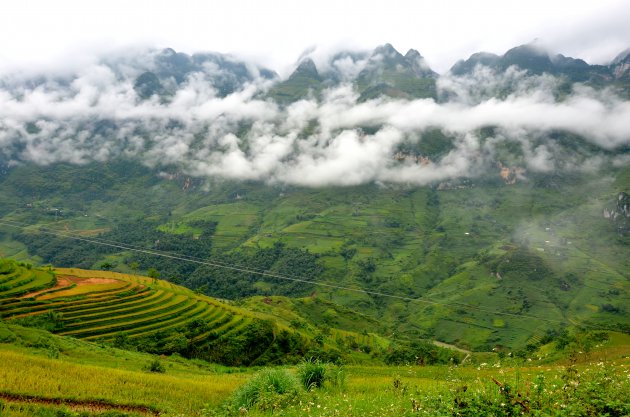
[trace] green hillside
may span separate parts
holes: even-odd
[[[90,339],[139,341],[158,350],[188,351],[210,356],[211,337],[240,337],[243,329],[300,338],[298,357],[312,348],[312,340],[330,329],[358,334],[370,332],[406,343],[431,340],[474,351],[523,349],[577,328],[630,332],[630,196],[629,148],[625,122],[628,58],[627,50],[606,66],[547,52],[534,43],[510,49],[502,56],[480,52],[456,64],[448,74],[437,75],[418,51],[410,49],[404,56],[388,43],[370,51],[340,51],[328,57],[305,52],[293,74],[282,80],[269,70],[220,54],[183,54],[170,49],[142,53],[151,65],[115,60],[102,62],[114,75],[111,85],[126,91],[124,109],[141,109],[110,121],[109,99],[94,99],[89,111],[62,117],[31,114],[23,107],[43,94],[63,108],[80,96],[70,86],[84,85],[80,74],[68,75],[68,82],[32,78],[7,78],[3,90],[14,104],[0,158],[0,256],[40,265],[151,275],[188,289],[165,292],[161,285],[132,282],[94,289],[99,295],[73,293],[87,286],[56,292],[57,283],[47,270],[34,268],[0,279],[0,294],[20,308],[3,314],[55,328],[42,318],[51,297],[82,297],[64,312],[63,333]],[[119,293],[125,296],[120,318],[107,316]],[[347,350],[347,343],[333,338],[317,348]],[[51,287],[52,291],[28,302],[16,298]],[[212,329],[187,328],[198,320],[210,321]],[[221,309],[201,296],[220,298]],[[92,297],[104,303],[82,307]],[[245,305],[249,313],[235,311]]]
[[[243,182],[214,181],[210,193],[198,183],[184,190],[185,177],[169,181],[157,179],[149,169],[135,168],[133,177],[126,176],[125,164],[82,167],[59,165],[48,167],[18,166],[3,177],[1,191],[7,202],[2,208],[3,222],[14,222],[0,227],[0,251],[5,255],[62,266],[98,269],[104,266],[125,273],[155,268],[162,278],[218,298],[237,300],[249,296],[307,297],[314,294],[322,301],[335,303],[379,322],[382,334],[396,334],[407,339],[434,339],[475,350],[487,351],[495,347],[517,348],[576,324],[592,328],[627,329],[630,323],[626,308],[630,295],[627,227],[623,216],[614,221],[603,217],[604,209],[615,209],[618,192],[630,190],[627,170],[612,169],[608,174],[530,175],[527,180],[502,179],[499,170],[480,179],[445,182],[428,187],[366,185],[354,187],[310,189]],[[121,244],[266,272],[281,278],[182,261],[67,238],[49,233],[111,241]],[[169,305],[194,317],[204,309],[190,300],[180,304],[174,297]],[[92,195],[77,183],[85,174],[100,168],[104,174],[94,178]],[[88,338],[113,336],[76,328]],[[28,284],[35,288],[42,285],[35,279]]]
[[[104,343],[121,348],[132,348],[159,354],[176,354],[232,365],[248,365],[295,362],[308,355],[365,362],[371,358],[364,351],[383,349],[390,343],[373,332],[375,328],[362,327],[362,335],[355,332],[352,325],[353,313],[341,311],[338,306],[323,304],[339,321],[338,330],[335,322],[326,324],[326,331],[322,331],[323,323],[313,323],[308,318],[318,316],[307,309],[280,308],[275,300],[251,300],[243,307],[211,298],[162,280],[115,272],[60,268],[42,270],[8,260],[2,260],[2,279],[4,291],[0,295],[0,316],[7,322],[45,329],[60,335]],[[353,340],[361,349],[339,343]],[[322,303],[305,300],[297,304],[317,305]],[[275,310],[260,308],[275,303]]]
[[[60,416],[69,417],[93,415],[122,416],[173,415],[200,416],[204,408],[218,405],[238,386],[248,378],[243,369],[222,367],[199,360],[187,360],[177,355],[159,358],[147,353],[120,349],[68,337],[56,336],[46,331],[14,325],[9,321],[0,321],[0,366],[3,377],[0,381],[0,410],[2,416],[37,417]]]
[[[630,417],[630,105],[630,55],[627,49],[607,65],[592,65],[583,60],[550,53],[536,42],[510,49],[503,56],[478,52],[440,76],[414,48],[403,55],[388,43],[370,51],[305,50],[288,78],[232,55],[139,49],[84,57],[57,68],[2,69],[0,83],[0,417],[414,416]]]

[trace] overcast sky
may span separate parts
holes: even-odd
[[[132,46],[172,47],[183,52],[210,51],[230,53],[254,59],[284,74],[306,48],[315,46],[325,50],[343,47],[371,48],[390,41],[403,54],[409,48],[416,48],[439,73],[445,71],[458,59],[482,50],[501,54],[511,47],[537,39],[552,49],[566,55],[580,57],[592,63],[605,63],[630,45],[630,2],[626,0],[577,1],[573,0],[521,0],[359,1],[323,0],[304,2],[293,0],[232,0],[228,1],[116,0],[3,0],[0,5],[0,68],[74,62],[93,53]]]

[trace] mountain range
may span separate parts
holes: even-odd
[[[417,98],[437,98],[436,81],[440,76],[430,68],[426,60],[417,50],[410,49],[404,56],[389,43],[368,52],[343,51],[330,56],[319,70],[311,57],[303,57],[288,78],[281,80],[274,71],[250,66],[220,54],[197,54],[190,56],[167,49],[154,56],[154,69],[143,73],[135,79],[134,87],[139,96],[146,99],[154,94],[165,96],[174,92],[161,84],[181,85],[189,74],[201,72],[209,75],[209,81],[215,88],[220,96],[224,96],[242,88],[257,76],[278,81],[269,92],[269,97],[282,104],[289,104],[305,97],[310,93],[316,93],[344,82],[352,82],[363,101],[381,96],[410,99]],[[449,71],[450,75],[459,76],[470,75],[481,66],[499,73],[516,68],[527,71],[530,75],[548,74],[560,77],[567,83],[579,82],[598,87],[612,85],[619,86],[624,95],[629,93],[627,83],[630,76],[630,50],[623,51],[607,65],[590,65],[583,60],[550,53],[535,44],[527,44],[510,49],[503,56],[482,52],[473,54],[468,59],[457,61]]]

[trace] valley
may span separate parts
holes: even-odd
[[[34,199],[23,179],[45,177],[57,184],[64,182],[60,172],[83,168],[67,167],[15,169],[4,181],[8,196],[16,201],[12,210],[5,206],[2,250],[7,256],[33,258],[58,266],[116,270],[125,273],[152,269],[160,277],[214,297],[237,300],[253,296],[313,297],[357,312],[380,322],[378,333],[410,338],[434,339],[468,349],[488,351],[496,347],[517,349],[578,322],[596,329],[618,329],[630,325],[622,309],[628,299],[626,239],[602,213],[606,207],[613,207],[618,192],[629,188],[623,170],[616,172],[617,179],[584,175],[557,179],[554,187],[529,182],[502,184],[499,176],[469,182],[467,188],[446,189],[404,186],[366,186],[350,188],[308,189],[252,183],[218,183],[212,193],[195,186],[185,189],[175,181],[160,180],[146,192],[118,193],[119,186],[132,187],[114,168],[102,167],[118,184],[116,191],[100,184],[103,199],[92,200],[71,190],[83,190],[69,181],[63,194],[54,193]],[[133,181],[154,182],[148,170]],[[117,219],[121,209],[127,219],[139,217],[131,223]],[[51,214],[47,207],[57,207],[62,214]],[[327,323],[334,327],[336,318],[332,314]],[[11,185],[21,177],[21,186]],[[122,247],[102,245],[105,241]]]
[[[256,416],[475,416],[628,415],[630,348],[630,211],[629,50],[601,65],[553,52],[535,41],[508,49],[503,55],[478,52],[438,74],[415,48],[403,54],[387,43],[370,50],[306,51],[284,75],[247,59],[214,52],[190,53],[151,48],[101,56],[79,68],[47,73],[0,74],[0,417]]]

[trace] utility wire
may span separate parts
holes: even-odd
[[[13,227],[27,229],[33,231],[70,238],[81,238],[87,240],[82,236],[48,228],[44,225],[38,229],[32,229],[33,225],[13,220],[0,220],[0,224]],[[150,249],[136,245],[118,242],[111,240],[93,237],[88,240],[92,243],[98,244],[105,243],[117,245],[123,245],[129,248],[129,250],[137,249],[142,251]],[[234,263],[229,264],[221,261],[213,260],[212,263],[228,267],[237,267],[245,269],[253,273],[259,273],[268,272],[266,270]],[[188,255],[184,255],[162,250],[153,250],[154,254],[160,256],[163,254],[171,255],[177,257],[188,258],[185,260],[206,261],[206,259]],[[282,276],[289,278],[302,279],[299,277],[285,274]]]
[[[558,320],[525,314],[520,314],[498,311],[463,303],[448,303],[385,293],[377,291],[355,288],[283,275],[240,266],[205,260],[154,250],[147,249],[111,241],[92,239],[67,233],[40,229],[30,229],[26,226],[0,219],[0,225],[32,231],[53,236],[67,238],[83,242],[94,244],[156,256],[213,267],[226,269],[278,279],[309,284],[317,286],[369,295],[440,306],[452,308],[456,307],[468,309],[490,314],[519,318],[544,321],[552,323],[569,323],[569,320]]]
[[[51,234],[58,233],[54,235],[69,238],[84,238],[83,236],[57,230],[43,226],[38,229],[30,229],[33,225],[12,220],[1,220],[0,223],[12,227],[19,227],[41,233]],[[131,244],[121,243],[116,241],[94,237],[90,237],[89,242],[96,244],[106,244],[123,245],[127,247],[131,250],[137,249],[140,250],[148,250],[144,247]],[[187,258],[188,260],[205,261],[206,259],[188,255],[184,255],[162,250],[154,250],[154,252],[161,254],[165,254]],[[213,262],[220,265],[229,266],[233,266],[242,268],[257,272],[267,272],[265,270],[233,263],[229,264],[219,261],[214,260]]]

